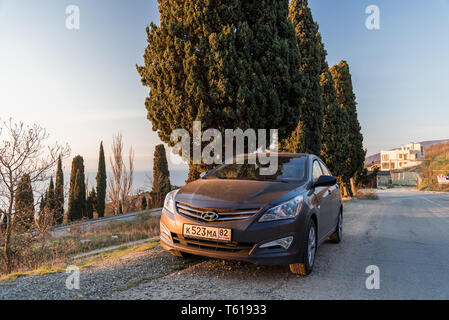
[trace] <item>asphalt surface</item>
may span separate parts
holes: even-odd
[[[180,272],[169,275],[123,292],[114,298],[133,299],[380,299],[449,299],[449,194],[423,193],[406,189],[379,191],[379,201],[353,201],[346,206],[344,220],[344,240],[339,244],[325,243],[318,250],[314,272],[309,277],[293,276],[285,266],[258,266],[250,264],[217,260],[207,260]],[[379,268],[380,289],[367,289],[366,282],[370,274],[366,273],[366,268],[373,265]]]

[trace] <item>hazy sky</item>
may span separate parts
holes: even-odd
[[[47,128],[53,139],[71,144],[72,156],[79,154],[84,156],[88,171],[96,169],[99,140],[104,140],[106,153],[109,153],[112,134],[122,130],[126,147],[132,144],[136,151],[136,165],[138,170],[151,170],[154,146],[160,142],[146,117],[144,102],[149,90],[141,86],[135,65],[142,64],[146,38],[145,28],[150,21],[159,22],[157,0],[0,0],[0,119],[12,118],[29,123],[36,122]],[[331,66],[344,58],[350,65],[357,97],[359,115],[368,154],[414,141],[449,138],[449,0],[380,0],[309,0],[315,19],[319,22]],[[70,31],[65,27],[66,8],[70,3],[80,7],[80,30]],[[365,27],[366,6],[379,5],[381,30],[371,31]]]

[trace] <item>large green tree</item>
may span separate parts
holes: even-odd
[[[56,224],[61,224],[63,223],[64,213],[64,179],[62,167],[62,162],[61,157],[59,157],[57,167],[57,169],[55,181],[55,188],[54,192],[55,204],[55,220]]]
[[[336,175],[341,186],[346,168],[346,161],[349,150],[349,143],[347,139],[348,134],[347,125],[347,113],[345,108],[340,108],[337,100],[337,96],[333,79],[326,59],[327,55],[322,39],[321,35],[318,31],[317,37],[321,60],[321,67],[320,84],[322,88],[322,96],[324,107],[324,111],[322,137],[322,146],[320,155],[330,169],[334,176]]]
[[[173,129],[184,128],[193,136],[193,120],[202,120],[202,129],[215,128],[223,133],[224,129],[262,129],[279,128],[279,139],[287,138],[297,125],[302,107],[301,98],[303,79],[301,71],[301,61],[294,28],[288,19],[288,0],[273,1],[265,0],[254,1],[220,0],[215,1],[193,0],[179,1],[175,0],[159,1],[160,25],[151,24],[147,29],[148,43],[144,57],[145,65],[137,68],[143,84],[151,89],[145,103],[152,126],[162,140],[170,145],[170,135]],[[197,173],[190,173],[191,178],[197,177]],[[191,170],[197,170],[192,165]]]
[[[73,159],[72,164],[70,183],[69,195],[68,210],[68,220],[71,221],[81,220],[86,214],[86,199],[85,182],[84,165],[84,161],[82,157],[78,155]]]
[[[22,176],[18,183],[17,188],[14,204],[14,210],[18,221],[17,226],[22,230],[27,230],[31,228],[34,223],[34,199],[30,176],[27,174]]]
[[[346,61],[342,61],[337,65],[333,66],[330,70],[332,75],[337,96],[337,101],[340,107],[344,109],[347,113],[346,117],[347,139],[349,143],[349,149],[346,158],[346,167],[344,175],[344,182],[347,184],[353,180],[354,175],[362,170],[365,159],[366,152],[363,147],[363,136],[361,132],[361,127],[358,119],[356,97],[353,90],[352,78],[350,72],[349,66]]]
[[[104,153],[103,142],[101,142],[100,146],[99,157],[98,170],[96,178],[97,187],[96,198],[96,206],[97,212],[99,217],[104,217],[105,207],[106,196],[107,180],[106,168],[105,157]]]
[[[291,0],[289,7],[289,18],[295,29],[298,45],[301,55],[301,70],[305,77],[303,94],[301,100],[304,105],[297,127],[288,139],[283,142],[283,149],[292,152],[299,152],[316,154],[320,154],[322,140],[323,116],[324,110],[322,94],[322,88],[320,84],[320,78],[322,71],[322,61],[319,40],[317,37],[318,29],[313,19],[307,0]]]

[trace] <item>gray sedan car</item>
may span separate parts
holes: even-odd
[[[313,269],[317,247],[327,239],[338,244],[342,238],[343,210],[341,195],[337,182],[321,159],[314,155],[278,153],[278,169],[276,173],[268,176],[260,174],[260,165],[247,163],[241,164],[222,164],[201,178],[167,195],[162,213],[160,225],[161,246],[177,256],[197,255],[223,259],[242,260],[259,264],[290,265],[290,269],[294,274],[308,275]]]

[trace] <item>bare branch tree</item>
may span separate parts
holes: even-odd
[[[129,211],[129,207],[128,200],[133,191],[133,187],[134,167],[134,151],[132,147],[130,147],[128,158],[128,170],[125,166],[122,182],[123,187],[122,188],[121,196],[122,204],[124,212],[125,212]]]
[[[110,163],[113,175],[109,180],[109,198],[111,199],[113,210],[113,214],[115,215],[119,214],[120,197],[121,189],[121,181],[123,173],[123,157],[122,153],[123,147],[122,135],[123,134],[119,133],[113,136],[112,149],[112,154],[110,158]]]
[[[110,158],[110,163],[113,175],[109,180],[109,190],[108,194],[113,206],[113,214],[116,215],[120,213],[120,205],[122,206],[122,210],[126,213],[127,203],[130,195],[131,195],[133,186],[134,166],[134,152],[132,146],[130,149],[128,159],[128,170],[126,167],[123,158],[123,137],[121,133],[113,136],[112,151],[112,155]]]
[[[16,123],[11,119],[3,123],[3,128],[0,129],[0,211],[1,215],[0,224],[0,229],[2,252],[1,257],[3,261],[3,266],[4,272],[9,273],[11,268],[11,259],[25,244],[23,239],[14,242],[15,238],[25,237],[17,230],[15,222],[20,220],[21,212],[15,212],[14,205],[19,179],[27,174],[35,189],[42,188],[42,182],[47,180],[49,171],[56,165],[59,156],[63,158],[67,157],[70,153],[69,145],[61,146],[56,143],[52,146],[44,143],[49,136],[45,129],[36,124],[30,126],[26,126],[21,122]],[[34,229],[33,235],[37,234]]]

